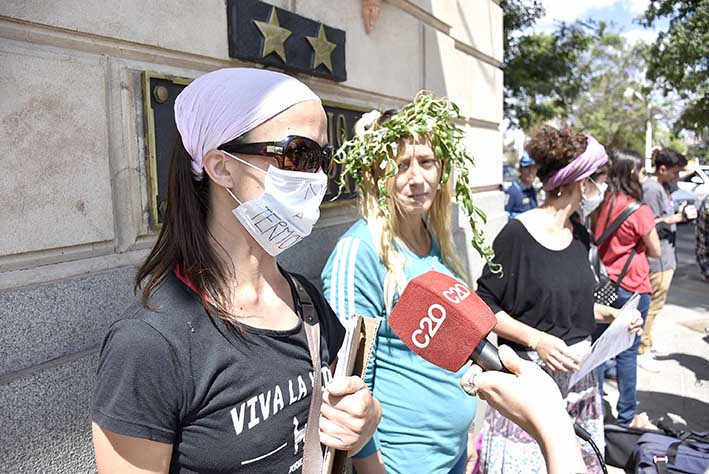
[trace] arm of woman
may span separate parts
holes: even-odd
[[[386,474],[386,470],[380,450],[378,450],[371,455],[361,458],[352,458],[352,465],[358,473],[369,474]]]
[[[173,446],[169,444],[117,434],[103,429],[96,423],[92,423],[93,442],[99,474],[168,474]]]
[[[468,439],[466,448],[467,450],[467,459],[465,469],[465,474],[472,474],[474,471],[478,461],[478,453],[476,445],[477,437],[473,431],[468,431]]]
[[[661,251],[660,240],[657,231],[654,226],[647,234],[643,235],[642,240],[646,248],[646,253],[648,257],[657,258],[661,257]]]
[[[499,351],[500,359],[511,374],[492,371],[483,373],[479,366],[473,365],[462,378],[461,385],[467,393],[471,387],[471,378],[479,391],[479,396],[506,417],[516,423],[534,438],[540,446],[546,462],[547,470],[550,474],[566,474],[587,472],[574,432],[571,420],[567,412],[559,390],[554,381],[536,364],[523,360],[508,347],[503,345]]]
[[[660,239],[656,227],[655,220],[652,209],[648,204],[643,204],[631,218],[630,222],[634,233],[636,234],[643,243],[648,257],[659,257],[661,252]]]
[[[171,347],[157,331],[140,319],[129,318],[117,321],[109,329],[102,346],[95,382],[92,412],[92,430],[96,461],[100,473],[168,473],[173,448],[179,423],[176,413],[180,412],[182,379],[181,372]]]
[[[613,307],[597,303],[594,303],[594,316],[596,323],[609,324],[620,314],[620,309],[614,308]]]
[[[552,370],[564,372],[575,371],[579,369],[580,357],[571,350],[565,342],[561,339],[532,327],[515,319],[504,311],[500,311],[495,314],[497,322],[494,332],[506,339],[514,341],[531,348],[537,352],[542,359]]]
[[[594,305],[594,315],[597,322],[609,324],[620,314],[621,309],[616,308],[596,303]],[[633,317],[628,327],[628,331],[638,336],[642,335],[644,322],[642,316],[638,310],[635,310]]]

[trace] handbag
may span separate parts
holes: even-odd
[[[595,280],[594,293],[594,301],[597,303],[610,306],[617,300],[617,291],[626,274],[631,262],[637,251],[637,245],[631,252],[618,278],[617,282],[610,279],[600,257],[598,247],[614,233],[627,218],[640,208],[641,204],[637,201],[628,205],[624,211],[609,225],[608,224],[601,236],[596,241],[591,243],[589,250],[589,259]],[[615,196],[613,196],[608,214],[606,220],[607,225],[612,210],[615,203]]]

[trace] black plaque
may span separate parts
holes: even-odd
[[[348,139],[354,135],[354,124],[363,114],[363,110],[358,108],[350,108],[346,105],[325,102],[323,105],[327,115],[328,121],[328,140],[335,151]],[[344,186],[340,193],[338,184],[341,173],[341,166],[333,163],[328,173],[328,191],[323,201],[326,206],[329,203],[341,203],[357,198],[356,185],[350,176]]]
[[[144,72],[143,87],[146,121],[146,143],[147,147],[146,162],[149,204],[152,229],[158,229],[161,224],[166,203],[169,165],[178,133],[174,117],[174,106],[175,98],[190,81],[190,79],[154,74]],[[324,102],[324,106],[328,119],[328,141],[336,150],[345,139],[352,137],[354,124],[363,113],[363,109],[340,104]],[[328,191],[323,201],[323,205],[343,204],[355,198],[356,192],[354,182],[350,179],[340,194],[338,183],[341,168],[334,164],[328,172]]]
[[[345,43],[346,37],[345,31],[331,27],[258,0],[227,0],[227,7],[229,54],[233,57],[339,81],[346,81]]]

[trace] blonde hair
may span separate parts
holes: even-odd
[[[360,213],[367,223],[376,249],[381,260],[386,269],[386,275],[384,285],[384,295],[387,312],[389,312],[395,295],[403,291],[407,283],[404,273],[404,258],[395,247],[405,245],[399,236],[399,225],[400,207],[395,197],[394,187],[395,177],[390,178],[386,183],[386,207],[393,211],[385,213],[379,204],[380,196],[378,182],[385,174],[381,163],[388,157],[382,156],[374,160],[371,167],[363,171],[363,177],[359,192]],[[457,276],[467,282],[467,274],[457,254],[451,231],[452,179],[445,183],[440,183],[432,205],[424,219],[426,226],[439,246],[443,263]],[[373,110],[355,124],[355,133],[361,137],[366,131],[375,129],[390,117],[390,113],[381,114]],[[397,144],[397,158],[405,151],[407,140],[415,140],[421,137],[408,137],[400,140]]]

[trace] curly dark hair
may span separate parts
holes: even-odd
[[[538,174],[539,178],[543,181],[554,172],[564,167],[586,150],[587,140],[586,136],[570,128],[557,129],[548,125],[545,125],[533,132],[530,140],[526,146],[526,150],[530,156],[539,165]]]

